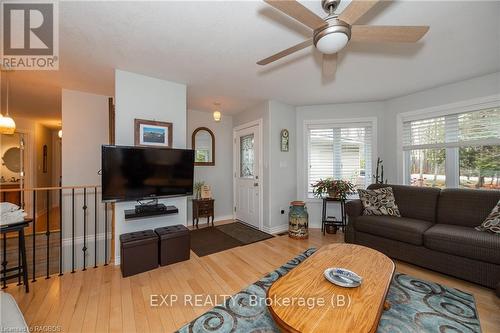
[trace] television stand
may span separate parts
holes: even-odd
[[[135,206],[135,209],[125,210],[125,219],[129,219],[149,217],[157,216],[162,215],[170,215],[178,213],[178,208],[174,206],[167,206],[163,204],[159,204],[157,200],[154,200],[153,202],[145,204],[139,203],[141,204]]]

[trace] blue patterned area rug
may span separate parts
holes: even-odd
[[[481,332],[479,320],[473,296],[462,291],[419,279],[403,274],[396,273],[391,284],[387,299],[391,304],[391,308],[383,312],[378,329],[379,333],[391,333],[402,332],[406,333],[437,332]],[[179,329],[178,333],[280,333],[263,301],[251,306],[249,297],[265,298],[267,289],[279,278],[286,274],[314,253],[317,249],[311,248],[302,253],[282,266],[227,300],[224,305],[217,306]]]

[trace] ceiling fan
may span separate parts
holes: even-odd
[[[337,55],[350,41],[363,42],[385,42],[414,43],[421,39],[429,30],[429,26],[382,26],[354,25],[357,21],[381,0],[354,0],[339,14],[335,13],[341,0],[321,0],[322,7],[328,14],[324,19],[318,16],[298,2],[293,0],[263,0],[268,4],[312,29],[314,35],[309,39],[257,62],[258,65],[266,65],[307,47],[313,45],[323,54],[323,61],[322,70],[324,76],[333,76],[336,70]]]

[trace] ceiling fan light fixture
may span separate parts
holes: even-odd
[[[314,36],[314,45],[321,53],[326,54],[333,54],[338,52],[344,48],[350,40],[351,34],[350,26],[346,23],[336,18],[327,19],[328,26],[319,29],[315,31]]]
[[[336,53],[342,49],[346,46],[349,39],[346,34],[339,32],[335,33],[331,33],[324,36],[317,41],[316,46],[319,51],[324,54],[332,54]]]

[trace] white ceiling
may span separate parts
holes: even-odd
[[[260,101],[272,99],[293,105],[303,105],[382,100],[485,74],[500,71],[500,1],[456,1],[408,1],[379,4],[358,23],[385,25],[430,25],[430,30],[420,43],[411,45],[351,43],[341,54],[335,79],[327,82],[322,80],[320,54],[311,47],[265,67],[256,66],[256,61],[308,38],[309,29],[262,2],[237,1],[229,2],[184,2],[60,2],[60,72],[16,72],[13,76],[13,89],[36,105],[46,105],[38,99],[52,100],[60,87],[110,95],[114,95],[114,68],[120,69],[187,84],[188,88],[188,105],[189,109],[210,110],[214,101],[220,102],[224,113],[236,113]],[[300,1],[318,14],[324,16],[319,0],[311,2]]]

